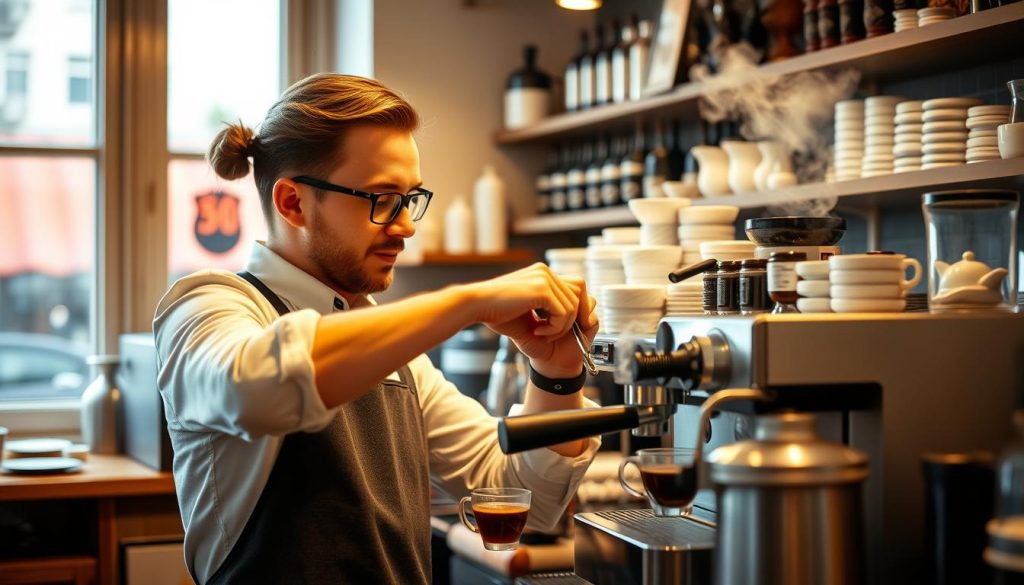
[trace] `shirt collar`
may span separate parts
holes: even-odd
[[[256,241],[245,269],[260,280],[277,295],[293,310],[312,309],[321,314],[325,314],[350,309],[349,303],[332,289],[311,275],[286,260],[268,248],[264,241]],[[356,306],[375,303],[367,296],[356,302]]]

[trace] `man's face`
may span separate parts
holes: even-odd
[[[393,279],[393,267],[398,254],[404,247],[404,240],[414,234],[415,230],[408,209],[403,209],[395,220],[386,226],[370,222],[371,201],[358,197],[326,191],[323,200],[315,203],[311,211],[305,246],[311,261],[327,284],[338,290],[356,294],[367,294],[387,290]],[[335,184],[366,192],[393,192],[406,193],[421,185],[418,149],[410,132],[368,125],[359,125],[348,130],[342,146],[343,163],[323,179]]]

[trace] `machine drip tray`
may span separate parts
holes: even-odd
[[[593,585],[588,581],[572,573],[564,572],[551,573],[531,575],[517,578],[514,585]]]
[[[647,550],[678,551],[712,549],[715,541],[715,529],[702,521],[688,518],[655,517],[650,509],[629,509],[576,514],[576,520],[608,533],[637,547]]]

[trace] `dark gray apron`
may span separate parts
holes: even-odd
[[[208,583],[338,584],[397,583],[406,584],[429,583],[431,571],[428,451],[415,383],[407,364],[398,371],[401,382],[384,380],[373,390],[343,406],[335,419],[324,430],[314,433],[293,432],[285,437],[271,473],[254,510],[224,563],[218,569]],[[282,315],[289,311],[282,301],[259,280],[247,272],[239,274],[259,289]]]

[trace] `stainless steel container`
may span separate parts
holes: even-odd
[[[714,582],[719,585],[815,584],[820,585],[859,584],[865,582],[862,484],[868,474],[868,459],[865,454],[840,444],[823,441],[818,437],[814,416],[800,412],[758,417],[754,439],[720,447],[708,456],[711,478],[718,492],[718,525],[714,566]]]

